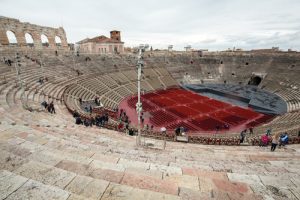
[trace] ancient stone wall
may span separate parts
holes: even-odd
[[[39,49],[59,49],[68,50],[68,45],[66,35],[64,30],[62,27],[56,28],[46,27],[32,24],[25,22],[27,23],[20,22],[19,20],[11,18],[3,17],[0,16],[0,46],[10,46],[9,40],[7,36],[7,31],[10,31],[14,33],[17,41],[17,46],[24,48],[28,47],[28,44],[26,43],[25,34],[27,33],[31,35],[34,43],[34,48]],[[48,39],[48,45],[42,45],[41,35],[44,34]],[[55,39],[56,36],[60,37],[61,43],[60,45],[56,44]]]

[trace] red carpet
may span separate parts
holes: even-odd
[[[178,126],[182,126],[188,129],[188,134],[203,133],[215,133],[217,125],[220,129],[219,133],[230,131],[240,131],[246,128],[253,127],[263,123],[264,123],[274,117],[273,116],[265,115],[254,111],[249,108],[244,108],[203,96],[190,91],[177,88],[157,91],[143,95],[142,95],[141,99],[143,107],[145,121],[144,124],[153,125],[157,131],[158,129],[164,126],[170,131],[174,131]],[[137,114],[135,108],[137,101],[137,96],[125,98],[120,104],[119,109],[125,110],[130,119],[133,124],[137,124]],[[224,127],[225,123],[229,125],[229,129]]]

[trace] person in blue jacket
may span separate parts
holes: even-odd
[[[284,145],[288,144],[288,138],[289,140],[288,135],[286,132],[284,133],[280,136],[280,140],[279,147],[282,146],[286,146]]]

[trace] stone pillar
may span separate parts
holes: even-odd
[[[37,32],[33,30],[31,30],[30,33],[32,36],[34,44],[34,47],[40,49],[42,48],[41,35]]]
[[[68,45],[65,31],[64,30],[62,27],[59,27],[58,32],[60,32],[56,35],[60,37],[61,41],[61,47],[64,48],[68,48]]]
[[[7,35],[6,36],[6,31],[4,29],[0,29],[0,44],[5,45],[9,45],[9,41]]]
[[[64,48],[68,48],[68,44],[66,38],[61,36],[59,36],[61,39],[61,46]]]
[[[56,48],[55,37],[55,35],[48,35],[50,36],[46,36],[48,37],[49,47],[49,48],[54,49]]]
[[[25,32],[24,34],[24,32],[20,30],[16,30],[15,34],[18,44],[18,46],[22,47],[26,46]]]

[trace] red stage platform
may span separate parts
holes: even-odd
[[[178,88],[172,88],[174,89],[163,90],[152,92],[141,96],[144,114],[145,124],[153,125],[157,131],[162,127],[166,127],[168,131],[172,131],[179,126],[182,126],[188,129],[188,134],[203,133],[215,133],[217,125],[220,128],[219,133],[230,131],[238,132],[246,128],[257,126],[269,120],[274,117],[256,112],[249,108],[244,108],[203,96],[190,91]],[[125,98],[120,104],[119,109],[125,110],[130,119],[133,124],[137,124],[137,115],[135,107],[137,102],[137,96]],[[225,123],[229,125],[229,129],[224,127]]]

